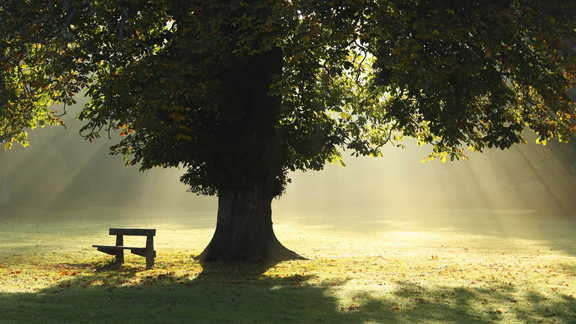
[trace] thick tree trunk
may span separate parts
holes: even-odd
[[[211,262],[215,261],[226,262],[274,262],[298,259],[306,259],[283,246],[276,237],[273,230],[271,204],[273,197],[265,192],[261,185],[255,185],[245,189],[221,194],[218,201],[218,211],[216,231],[210,243],[197,259],[203,262]]]

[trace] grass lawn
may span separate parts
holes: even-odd
[[[338,323],[576,323],[576,220],[559,217],[545,217],[525,211],[451,210],[421,211],[369,210],[275,211],[276,235],[285,245],[311,259],[267,265],[215,264],[203,267],[190,257],[201,252],[214,231],[215,211],[187,213],[138,212],[125,209],[101,208],[79,212],[32,214],[18,213],[0,214],[0,323]],[[112,258],[96,251],[91,244],[114,244],[114,237],[108,235],[108,227],[157,228],[155,247],[158,255],[154,269],[145,271],[145,259],[126,253],[126,263],[120,268],[110,267]],[[125,244],[144,245],[145,237],[125,237]]]

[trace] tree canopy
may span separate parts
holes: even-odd
[[[127,162],[148,169],[156,166],[185,168],[182,180],[195,193],[224,195],[259,186],[266,199],[278,196],[284,190],[290,170],[320,170],[326,162],[340,162],[344,150],[357,155],[382,156],[381,148],[387,144],[402,146],[401,139],[407,135],[433,147],[430,157],[455,159],[488,147],[506,148],[523,141],[522,132],[529,127],[543,140],[553,137],[568,139],[575,133],[573,104],[566,93],[575,84],[576,60],[571,44],[576,35],[576,2],[569,0],[521,0],[499,1],[469,0],[281,0],[275,1],[253,0],[125,0],[0,0],[0,136],[6,148],[16,142],[27,146],[26,128],[60,123],[59,116],[82,90],[92,99],[77,117],[87,122],[82,133],[89,141],[104,134],[122,137],[112,152],[126,156]]]

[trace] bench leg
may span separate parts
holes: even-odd
[[[154,256],[147,256],[146,259],[146,269],[151,269],[153,267],[154,263]]]
[[[125,250],[121,249],[117,252],[116,257],[116,264],[118,265],[122,265],[124,262],[124,251]],[[116,236],[116,246],[123,246],[123,235],[120,235],[120,234]]]
[[[154,263],[154,257],[156,256],[156,252],[154,250],[154,237],[152,236],[147,236],[146,247],[146,248],[148,252],[146,256],[146,269],[150,269],[153,267]]]
[[[117,252],[115,255],[116,261],[114,262],[118,265],[122,265],[124,262],[124,250],[122,249],[118,251]]]

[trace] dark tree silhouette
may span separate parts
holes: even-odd
[[[14,141],[27,146],[25,129],[60,122],[53,103],[72,104],[74,95],[84,90],[91,99],[78,117],[87,122],[82,134],[91,141],[104,132],[122,139],[111,149],[145,170],[156,166],[185,168],[183,180],[195,194],[219,195],[218,221],[215,236],[200,257],[206,261],[255,261],[299,258],[277,241],[272,228],[270,202],[284,191],[290,170],[321,170],[326,162],[341,162],[341,150],[346,149],[357,155],[381,156],[381,147],[387,144],[400,146],[403,135],[434,145],[431,157],[455,159],[466,155],[465,148],[480,151],[485,147],[507,148],[524,140],[521,134],[527,126],[544,139],[551,137],[569,138],[574,132],[572,103],[565,93],[573,87],[576,59],[564,40],[574,39],[576,4],[573,0],[538,1],[534,0],[509,1],[315,0],[198,0],[104,1],[56,0],[0,0],[0,135],[8,148]]]

